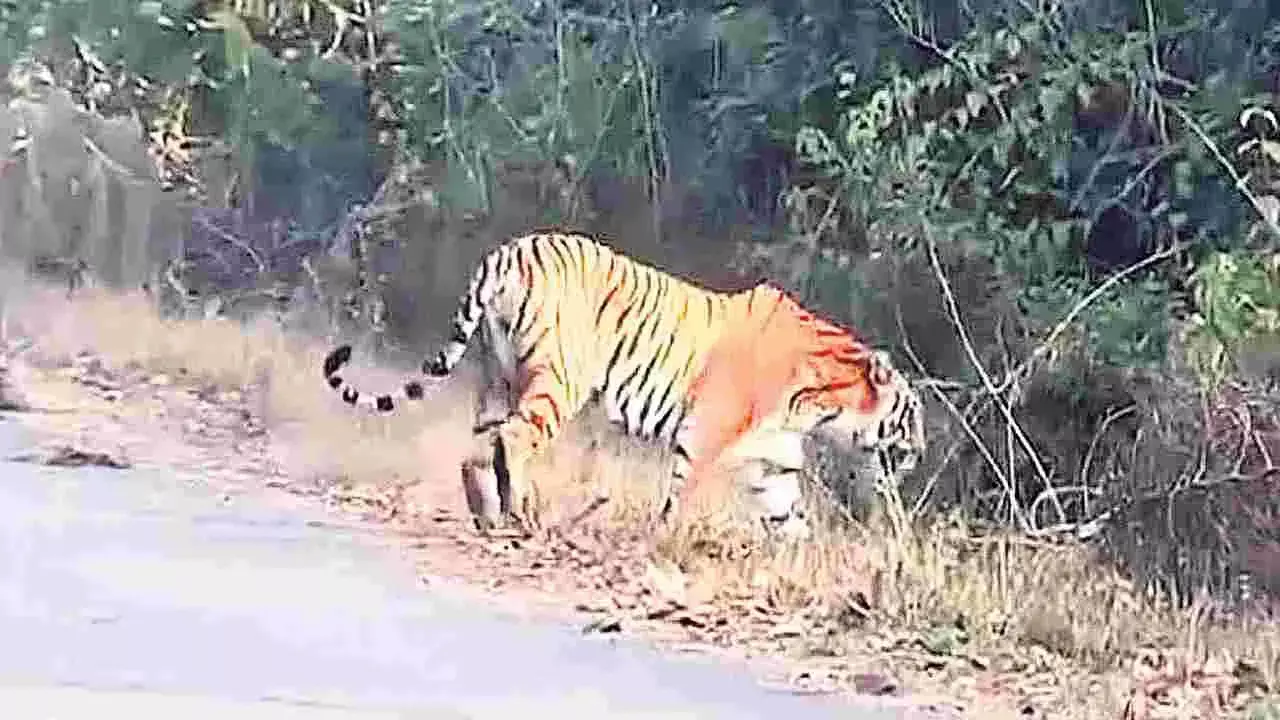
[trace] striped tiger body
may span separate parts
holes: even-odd
[[[603,402],[608,417],[626,433],[667,443],[675,456],[661,517],[670,518],[684,489],[722,462],[750,469],[743,476],[767,524],[788,532],[807,530],[799,508],[804,436],[821,433],[847,448],[870,452],[880,472],[894,475],[913,468],[925,447],[920,399],[882,351],[873,350],[848,330],[812,314],[777,287],[765,283],[738,293],[720,293],[702,288],[627,257],[584,235],[536,232],[512,239],[490,252],[477,267],[453,317],[451,339],[423,365],[423,375],[439,379],[452,373],[479,327],[486,345],[485,397],[495,392],[506,407],[494,430],[493,457],[504,512],[519,519],[527,510],[526,466],[594,396]],[[325,380],[347,403],[383,412],[392,412],[400,401],[425,397],[423,380],[411,380],[393,394],[364,395],[337,374],[351,359],[351,347],[343,345],[324,360]],[[487,410],[482,398],[476,429]]]

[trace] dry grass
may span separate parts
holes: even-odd
[[[674,532],[648,545],[653,564],[676,569],[682,602],[692,606],[747,594],[773,606],[819,616],[835,642],[849,648],[864,634],[904,633],[929,654],[969,658],[981,670],[1053,677],[1060,699],[1075,717],[1117,717],[1129,696],[1133,666],[1149,667],[1152,653],[1187,663],[1214,657],[1216,665],[1273,692],[1280,686],[1280,625],[1273,617],[1243,618],[1174,610],[1141,594],[1084,546],[1029,541],[1006,533],[982,534],[951,518],[922,524],[900,537],[879,526],[863,527],[828,517],[815,541],[802,547],[768,548],[758,543],[726,482],[690,502],[693,512]],[[36,338],[41,354],[70,356],[87,349],[118,366],[134,365],[187,382],[257,390],[258,411],[287,454],[292,472],[353,484],[416,486],[432,499],[462,506],[458,466],[470,447],[470,396],[456,383],[441,389],[431,403],[391,419],[356,417],[323,386],[318,367],[325,348],[318,341],[292,336],[268,322],[246,327],[222,320],[174,322],[160,320],[145,297],[94,292],[71,302],[52,292],[33,289],[7,307],[8,332]],[[590,416],[577,423],[537,470],[543,524],[563,523],[600,496],[609,501],[581,523],[599,534],[632,533],[652,516],[665,466],[663,453],[615,437]],[[393,371],[354,370],[353,379],[388,387]]]

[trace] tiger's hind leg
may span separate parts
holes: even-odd
[[[544,367],[526,367],[524,386],[516,400],[514,410],[494,431],[493,460],[503,512],[525,530],[531,530],[535,519],[536,489],[529,481],[527,470],[530,463],[542,454],[558,436],[564,423],[580,411],[586,401],[573,399],[552,370]]]
[[[498,528],[502,524],[504,503],[509,504],[507,489],[501,487],[494,462],[497,429],[513,411],[512,382],[514,371],[511,367],[510,352],[502,337],[494,335],[495,328],[486,325],[479,335],[481,346],[481,386],[473,399],[475,403],[472,431],[472,447],[461,465],[461,479],[469,511],[478,530],[487,533]]]

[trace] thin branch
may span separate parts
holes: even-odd
[[[1089,475],[1097,448],[1099,443],[1107,432],[1112,423],[1136,411],[1138,407],[1136,404],[1130,404],[1118,410],[1109,412],[1093,435],[1080,470],[1079,477],[1080,486],[1089,487]],[[1088,496],[1085,495],[1085,509],[1088,513]]]
[[[931,232],[926,229],[926,245],[931,265],[943,295],[949,318],[955,329],[971,365],[978,373],[988,395],[997,405],[1022,449],[1027,455],[1046,490],[1053,489],[1053,482],[1033,446],[1013,414],[1011,409],[1001,396],[1003,391],[997,388],[978,355],[961,317],[957,303],[948,280],[937,255],[936,244]],[[1053,504],[1061,522],[1066,518],[1064,509],[1055,496]]]
[[[199,226],[211,232],[226,242],[246,253],[253,261],[259,273],[266,272],[266,264],[259,253],[247,243],[232,233],[214,224],[207,215],[198,214],[194,220]]]
[[[1011,477],[1005,473],[974,427],[959,408],[942,391],[938,386],[931,384],[927,386],[938,400],[950,411],[1000,482],[1010,500],[1011,511],[1021,530],[1029,531],[1031,526],[1016,500],[1016,494]],[[927,374],[927,370],[914,351],[908,338],[902,318],[900,306],[894,308],[904,350],[919,374]],[[940,468],[929,480],[917,499],[908,517],[914,519],[922,512],[927,499],[941,476]]]
[[[1166,101],[1161,98],[1160,104],[1174,113],[1197,137],[1218,163],[1232,179],[1235,189],[1241,193],[1252,206],[1274,237],[1280,238],[1280,228],[1260,200],[1247,185],[1247,178],[1241,176],[1213,139],[1207,133],[1199,123],[1175,103]]]
[[[1029,374],[1034,365],[1049,353],[1058,339],[1076,320],[1083,312],[1095,303],[1111,289],[1129,277],[1148,267],[1159,263],[1185,250],[1189,245],[1185,243],[1175,243],[1169,247],[1147,257],[1112,274],[1075,304],[1037,345],[1031,354],[1010,372],[997,388],[998,392],[1003,393],[1019,380]]]

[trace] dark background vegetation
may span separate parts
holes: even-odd
[[[41,272],[60,267],[113,286],[148,286],[169,313],[232,314],[266,306],[304,330],[361,338],[388,353],[419,351],[443,332],[450,306],[481,253],[510,234],[551,225],[595,233],[633,255],[715,288],[732,289],[769,277],[892,351],[930,401],[931,462],[901,492],[913,518],[947,514],[1044,538],[1077,537],[1099,545],[1143,586],[1181,603],[1206,588],[1227,602],[1280,592],[1280,122],[1280,12],[1272,4],[1201,0],[752,0],[740,3],[616,0],[51,0],[41,3],[0,0],[0,62],[7,70],[5,129],[14,140],[5,164],[0,250]]]

